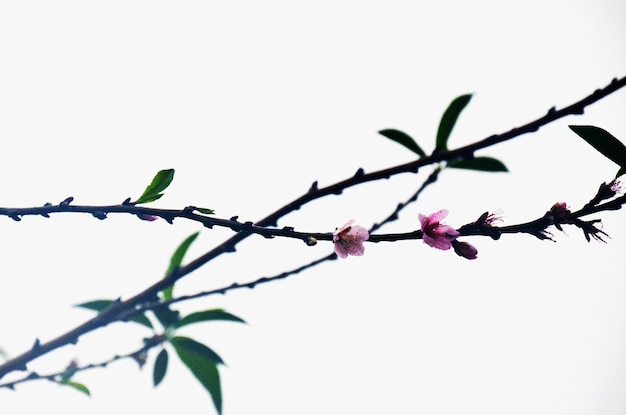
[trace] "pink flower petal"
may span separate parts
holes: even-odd
[[[446,209],[442,209],[434,213],[429,216],[430,223],[439,222],[445,218],[448,214],[448,210]]]

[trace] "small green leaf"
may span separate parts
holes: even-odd
[[[222,414],[222,400],[220,379],[217,364],[223,363],[219,357],[210,349],[204,345],[189,338],[176,336],[170,340],[171,343],[179,357],[205,389],[208,391],[219,414]]]
[[[188,249],[195,240],[199,234],[199,232],[195,232],[185,239],[177,248],[170,259],[170,263],[165,274],[168,275],[173,271],[180,266]],[[163,295],[165,301],[169,300],[173,298],[173,284],[163,289]]]
[[[116,301],[112,300],[93,300],[95,301],[91,301],[80,304],[75,305],[75,307],[83,308],[91,310],[100,312],[103,311],[111,306]]]
[[[447,144],[448,140],[453,129],[460,114],[469,102],[471,100],[472,94],[467,94],[458,97],[452,101],[444,113],[441,119],[436,138],[436,149],[440,151],[445,151],[448,149]]]
[[[482,171],[489,172],[508,172],[508,170],[504,164],[500,161],[496,159],[489,157],[474,157],[476,158],[455,161],[448,163],[447,167],[466,169]]]
[[[195,210],[201,213],[210,215],[215,213],[213,209],[202,208],[200,207],[196,207]]]
[[[421,148],[415,141],[414,139],[407,134],[401,131],[393,129],[386,129],[378,132],[387,138],[400,144],[412,151],[421,157],[424,157],[426,154]]]
[[[152,181],[146,188],[142,195],[133,203],[136,204],[141,204],[151,202],[156,200],[163,196],[161,192],[169,186],[173,179],[175,170],[174,169],[160,170],[154,177]]]
[[[620,141],[605,130],[598,127],[587,125],[570,125],[569,128],[582,138],[589,144],[602,154],[620,166],[620,168],[616,176],[617,177],[626,172],[626,146]]]
[[[178,322],[177,327],[181,327],[183,326],[200,322],[211,321],[230,321],[243,323],[246,324],[244,320],[234,315],[224,311],[223,309],[210,309],[212,310],[207,310],[190,314],[184,317]]]
[[[99,312],[103,311],[110,307],[113,303],[117,302],[113,300],[96,300],[76,305],[74,306],[77,307],[87,309]],[[145,326],[152,329],[153,328],[152,324],[148,318],[143,314],[137,314],[128,320]]]
[[[166,349],[162,349],[157,356],[154,366],[153,375],[153,383],[155,387],[159,385],[164,378],[167,370],[168,360],[168,353]]]
[[[91,396],[90,393],[89,389],[84,385],[83,384],[71,381],[66,381],[64,382],[59,382],[60,385],[63,385],[71,387],[87,395],[87,396]]]

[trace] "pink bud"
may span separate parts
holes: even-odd
[[[158,216],[151,215],[139,213],[136,214],[139,219],[147,221],[154,221],[158,219]]]
[[[452,245],[455,252],[458,255],[471,260],[477,258],[477,249],[472,245],[466,242],[461,242],[456,240],[452,241]]]

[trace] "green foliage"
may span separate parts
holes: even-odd
[[[195,207],[194,211],[195,210],[201,213],[210,215],[215,213],[213,209],[204,208],[200,207]]]
[[[152,181],[146,188],[142,195],[133,203],[138,204],[148,203],[156,200],[162,197],[163,195],[162,191],[166,189],[169,186],[173,179],[175,170],[174,169],[160,170],[154,177]]]
[[[88,396],[91,396],[90,391],[84,384],[78,383],[73,381],[67,380],[68,381],[58,382],[58,384],[71,387],[72,388],[83,393]]]
[[[234,315],[224,311],[223,309],[210,309],[212,310],[207,310],[190,314],[184,317],[178,322],[177,327],[183,327],[183,326],[200,322],[211,321],[230,321],[244,323],[246,322],[244,320]]]
[[[499,160],[489,157],[475,157],[477,158],[460,160],[451,162],[447,164],[447,167],[466,169],[489,172],[508,172],[507,167]]]
[[[164,378],[167,370],[168,362],[169,358],[168,353],[166,349],[162,349],[158,355],[155,361],[153,372],[153,383],[155,387],[159,385]]]
[[[103,300],[97,300],[91,301],[76,305],[74,306],[77,307],[87,309],[99,312],[101,312],[105,310],[115,303],[117,301],[111,300],[101,299]],[[129,320],[147,327],[151,329],[153,328],[152,324],[148,318],[143,314],[139,314],[130,318]]]
[[[209,393],[219,414],[222,414],[222,400],[220,379],[217,364],[224,364],[220,357],[214,352],[206,346],[192,339],[185,337],[173,337],[170,341],[176,352],[181,360],[188,368],[196,378]]]
[[[386,129],[378,132],[382,135],[393,141],[397,142],[421,157],[425,157],[425,153],[412,137],[405,133],[401,131],[394,129]]]
[[[458,97],[452,101],[444,113],[441,119],[436,138],[436,150],[441,151],[445,151],[448,149],[447,142],[459,116],[462,111],[470,101],[472,96],[471,94],[467,94]]]
[[[626,147],[623,143],[606,131],[598,127],[587,125],[570,125],[569,128],[582,138],[589,144],[606,157],[620,166],[620,168],[616,175],[618,177],[626,172]]]
[[[170,259],[170,263],[165,274],[168,275],[173,271],[180,266],[183,260],[186,253],[191,245],[195,240],[199,234],[199,232],[195,232],[185,239],[177,248]],[[173,284],[163,290],[163,297],[165,301],[172,299],[173,293]]]

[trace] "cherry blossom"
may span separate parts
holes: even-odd
[[[455,241],[459,234],[455,229],[447,225],[441,224],[440,221],[447,216],[448,212],[445,208],[427,216],[420,214],[418,215],[421,225],[423,236],[423,241],[430,246],[442,250],[448,250],[451,246],[451,241]]]
[[[348,255],[359,256],[363,255],[364,251],[364,247],[363,242],[369,238],[369,232],[364,227],[357,225],[353,225],[354,220],[351,220],[340,228],[337,228],[333,234],[334,251],[340,258],[346,258]]]

